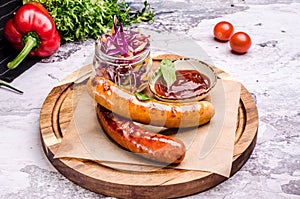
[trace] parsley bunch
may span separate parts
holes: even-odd
[[[118,0],[26,0],[28,1],[33,1],[41,3],[46,8],[56,24],[56,27],[63,41],[68,42],[83,40],[90,38],[97,39],[101,35],[109,30],[113,25],[113,18],[115,14],[120,22],[121,20],[124,25],[129,25],[154,20],[154,14],[150,7],[149,3],[145,1],[143,10],[132,11],[130,6],[124,1],[118,2]]]

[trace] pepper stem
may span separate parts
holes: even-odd
[[[7,66],[9,69],[13,69],[17,67],[26,57],[34,47],[36,47],[38,43],[36,38],[29,35],[25,40],[25,45],[21,52],[18,55],[15,59],[7,64]]]

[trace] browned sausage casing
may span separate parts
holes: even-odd
[[[101,105],[117,114],[122,116],[144,124],[149,124],[157,126],[163,126],[167,128],[192,127],[204,124],[210,121],[214,114],[214,107],[209,101],[202,101],[190,103],[171,103],[154,100],[141,101],[136,98],[136,96],[126,91],[119,88],[116,84],[109,80],[99,76],[95,76],[88,81],[87,85],[90,95]]]
[[[176,138],[159,134],[154,133],[146,130],[135,124],[131,121],[125,119],[121,119],[114,116],[112,112],[106,109],[98,104],[97,109],[97,114],[102,127],[107,134],[115,141],[120,145],[130,151],[149,159],[169,164],[174,163],[178,164],[184,159],[186,150],[184,143],[180,140]]]

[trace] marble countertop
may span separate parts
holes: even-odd
[[[257,104],[259,115],[259,126],[256,146],[250,158],[242,168],[233,176],[219,185],[206,191],[186,198],[300,198],[300,85],[300,0],[234,0],[230,1],[212,0],[203,1],[191,0],[169,0],[165,1],[149,0],[156,13],[155,23],[142,27],[158,34],[167,34],[180,35],[190,38],[194,45],[197,45],[208,61],[231,75],[245,86],[253,96]],[[25,92],[22,96],[2,88],[0,90],[0,198],[7,199],[26,198],[105,198],[105,196],[93,193],[74,184],[59,173],[49,162],[43,151],[40,138],[39,123],[40,110],[47,95],[60,81],[75,70],[92,62],[94,43],[93,39],[82,43],[71,43],[64,45],[52,56],[36,64],[11,83]],[[212,36],[213,25],[222,20],[227,20],[234,24],[236,31],[245,31],[251,36],[253,44],[249,52],[243,55],[236,55],[231,53],[227,43],[221,43],[214,40]],[[167,47],[175,45],[172,40],[165,40],[163,44]]]

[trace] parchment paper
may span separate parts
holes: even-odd
[[[240,83],[233,80],[218,79],[216,86],[211,92],[210,99],[215,108],[215,115],[209,123],[198,128],[180,129],[177,132],[168,132],[184,141],[187,148],[186,156],[183,162],[173,168],[180,169],[197,170],[210,172],[229,177],[231,169],[235,136],[238,108],[240,97]],[[68,128],[58,149],[55,154],[55,158],[60,158],[69,157],[94,160],[116,169],[122,169],[136,171],[151,171],[164,166],[143,159],[121,148],[109,139],[99,124],[95,109],[96,104],[86,91],[84,91],[75,109],[73,118]],[[165,129],[158,127],[154,127],[146,125],[142,126],[157,132]]]

